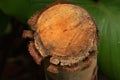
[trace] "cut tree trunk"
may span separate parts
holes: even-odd
[[[33,27],[36,28],[35,30],[34,40],[35,46],[39,53],[43,58],[41,59],[44,59],[45,71],[46,79],[49,80],[96,80],[97,78],[97,49],[98,37],[98,33],[96,25],[94,21],[88,12],[84,9],[82,7],[71,4],[63,4],[59,3],[61,4],[57,4],[50,7],[40,14],[38,19]],[[31,21],[33,20],[28,20]]]

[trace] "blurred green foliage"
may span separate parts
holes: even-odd
[[[0,35],[7,33],[7,30],[10,17],[9,17],[6,15],[0,10]]]
[[[65,0],[67,1],[81,6],[88,10],[95,20],[98,26],[100,34],[100,39],[99,50],[98,59],[99,69],[112,80],[120,80],[120,0]],[[41,10],[45,8],[45,6],[49,4],[54,2],[56,0],[0,0],[0,34],[4,33],[8,24],[9,18],[8,16],[12,16],[16,18],[21,21],[21,22],[26,23],[28,19],[32,14],[38,10]]]
[[[20,20],[20,21],[24,22],[28,21],[27,20],[35,11],[43,9],[46,5],[53,2],[55,0],[0,0],[0,8],[5,14],[13,16]]]

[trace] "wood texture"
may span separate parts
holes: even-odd
[[[50,7],[44,11],[39,15],[38,14],[36,15],[40,17],[38,18],[34,18],[38,20],[33,22],[35,22],[35,25],[34,23],[30,24],[37,29],[35,29],[34,40],[35,48],[37,49],[39,53],[44,59],[45,64],[46,79],[49,80],[96,80],[97,78],[97,53],[98,33],[98,31],[96,25],[94,21],[88,12],[84,9],[82,7],[71,4],[63,4],[59,3],[61,4],[57,4]],[[33,21],[34,17],[33,18],[29,20],[30,22]],[[40,59],[35,59],[36,61]]]
[[[65,65],[69,65],[73,64],[82,60],[89,55],[89,51],[95,47],[96,47],[96,42],[97,44],[96,38],[97,40],[96,31],[97,31],[96,26],[94,22],[88,12],[82,8],[81,7],[70,4],[58,4],[54,6],[50,8],[49,8],[41,14],[36,25],[38,29],[37,30],[38,34],[39,32],[39,37],[40,37],[42,42],[44,46],[47,50],[48,53],[47,54],[52,56],[51,59],[51,63],[56,64]],[[60,62],[57,63],[55,62],[56,60]],[[60,56],[62,57],[59,57]]]

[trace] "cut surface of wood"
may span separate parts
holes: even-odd
[[[44,61],[45,70],[46,74],[46,79],[49,80],[96,80],[97,72],[97,51],[98,35],[98,31],[96,25],[94,21],[90,15],[86,10],[79,6],[71,4],[64,3],[62,3],[51,6],[41,13],[38,12],[28,21],[29,23],[32,27],[34,31],[33,38],[35,39],[32,41],[33,45],[29,46],[30,55],[31,55],[38,65],[42,61]],[[36,20],[38,21],[33,21]]]
[[[36,26],[37,26],[37,33],[38,33],[41,40],[48,53],[47,54],[52,56],[51,61],[51,63],[56,64],[62,63],[60,64],[62,65],[70,65],[78,62],[82,60],[90,54],[88,53],[92,48],[96,46],[96,32],[97,34],[96,26],[93,20],[87,11],[80,7],[75,5],[69,4],[58,4],[54,6],[49,8],[42,13],[38,19]],[[58,62],[56,63],[55,61],[57,60]]]

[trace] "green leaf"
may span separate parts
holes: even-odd
[[[20,21],[25,22],[30,18],[31,15],[32,17],[32,14],[39,10],[43,9],[44,7],[50,3],[51,3],[55,0],[0,0],[0,8],[3,12],[7,14],[15,17],[20,20]]]

